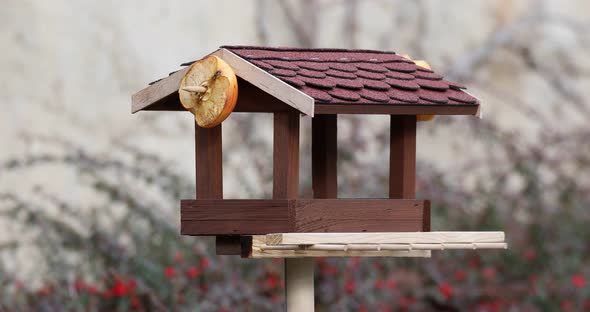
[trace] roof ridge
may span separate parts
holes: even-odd
[[[237,45],[223,45],[218,48],[252,50],[280,51],[281,52],[305,52],[303,51],[312,52],[338,52],[361,53],[389,54],[401,56],[393,51],[388,51],[365,49],[355,49],[333,48],[305,48],[291,47],[279,46],[271,47],[259,46]]]
[[[359,63],[378,64],[401,63],[410,63],[415,64],[410,60],[353,60],[347,59],[329,60],[313,58],[295,58],[289,57],[287,58],[283,57],[279,57],[269,56],[267,57],[259,57],[251,59],[257,61],[290,61],[301,62],[324,63],[334,63],[336,62],[345,64],[346,63]],[[240,56],[247,60],[249,58],[247,57]],[[187,64],[192,62],[186,62],[188,63],[181,64],[181,66]]]

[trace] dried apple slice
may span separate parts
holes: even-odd
[[[226,62],[214,55],[210,55],[192,64],[182,80],[179,90],[180,101],[185,108],[194,114],[196,123],[201,127],[208,128],[215,127],[225,120],[234,109],[236,104],[238,91],[237,86],[237,80],[235,74],[231,68]]]

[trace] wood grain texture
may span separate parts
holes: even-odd
[[[291,111],[289,112],[282,112],[274,113],[274,128],[273,143],[273,199],[292,199],[298,197],[299,189],[299,146],[300,124],[300,113]]]
[[[392,115],[390,123],[390,159],[389,182],[389,198],[404,198],[408,199],[415,198],[416,174],[416,116],[408,115],[404,116]]]
[[[379,199],[301,199],[257,200],[253,199],[199,200],[181,200],[181,223],[184,234],[193,235],[265,234],[275,232],[343,232],[422,231],[424,227],[425,207],[425,200]]]
[[[392,115],[470,115],[477,116],[479,113],[479,105],[431,105],[419,104],[413,105],[409,104],[399,105],[375,104],[325,104],[317,103],[315,106],[315,115],[326,114],[369,114]]]
[[[195,220],[181,221],[181,227],[184,235],[218,235],[240,235],[263,234],[277,232],[289,227],[288,222],[272,221],[262,219],[260,220],[241,220],[237,221],[227,220],[219,221],[221,220]]]
[[[311,250],[300,249],[296,250],[272,250],[264,249],[266,245],[266,237],[263,235],[252,236],[252,243],[251,252],[247,257],[254,258],[290,258],[313,257],[356,257],[360,256],[365,257],[431,257],[431,252],[427,250],[399,251],[390,250],[374,251],[355,250],[341,251],[333,251]]]
[[[325,244],[410,244],[414,243],[419,244],[464,243],[501,243],[505,241],[505,236],[504,232],[494,231],[488,232],[422,232],[388,233],[288,233],[270,234],[266,235],[266,244],[271,245],[302,245]]]
[[[195,220],[212,221],[216,220],[231,221],[253,221],[257,220],[276,221],[287,221],[289,218],[289,206],[292,205],[292,201],[286,200],[268,200],[246,199],[227,199],[223,200],[181,200],[181,216],[183,221],[191,221]]]
[[[213,128],[201,128],[195,122],[195,152],[196,196],[199,199],[223,199],[222,149],[222,126],[221,124]],[[232,249],[235,253],[236,247],[228,246],[232,239],[216,237],[216,250],[218,250],[223,254],[229,254]],[[181,234],[186,235],[199,235],[199,231],[194,231],[194,224],[187,223],[182,221],[182,209],[181,211]],[[239,255],[239,248],[237,248],[238,252]]]
[[[196,195],[198,199],[218,199],[223,198],[222,151],[222,126],[221,124],[213,128],[201,128],[195,124],[195,151],[196,155],[195,159],[196,165]]]
[[[431,204],[430,200],[425,200],[424,203],[424,208],[423,227],[422,231],[426,232],[430,232],[431,230]]]
[[[314,198],[337,198],[337,115],[318,115],[312,119],[312,185]]]
[[[394,232],[415,231],[421,231],[424,226],[424,201],[414,200],[355,199],[316,199],[312,200],[299,200],[295,203],[294,212],[294,232],[379,232],[390,231]]]

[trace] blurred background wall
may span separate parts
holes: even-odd
[[[57,216],[65,212],[46,203],[48,197],[57,197],[81,211],[104,205],[113,209],[111,213],[123,215],[127,205],[97,191],[91,177],[72,162],[79,161],[105,174],[104,180],[113,181],[128,193],[138,193],[169,225],[178,226],[177,198],[193,198],[190,183],[194,183],[193,115],[180,112],[146,112],[130,115],[130,95],[177,68],[180,63],[199,58],[225,44],[350,48],[390,50],[428,61],[434,70],[464,84],[483,102],[483,121],[470,117],[441,117],[419,125],[418,149],[420,174],[419,189],[423,196],[437,194],[430,185],[434,179],[459,188],[461,193],[481,192],[495,198],[518,197],[510,204],[526,202],[527,181],[508,158],[538,157],[532,165],[544,188],[533,196],[548,200],[561,196],[551,192],[553,186],[573,182],[585,201],[590,181],[587,164],[590,84],[590,2],[582,0],[408,1],[305,0],[301,1],[250,0],[246,1],[37,1],[3,0],[0,12],[0,162],[0,193],[26,199]],[[263,197],[271,194],[271,117],[234,114],[224,123],[224,192],[226,197]],[[385,196],[387,178],[380,165],[387,161],[387,117],[345,116],[339,119],[340,161],[340,197]],[[173,197],[163,196],[121,172],[100,169],[113,162],[150,170],[144,159],[156,159],[162,167],[184,177],[187,181]],[[6,267],[35,273],[34,251],[24,249],[4,255]],[[309,194],[309,118],[303,118],[302,194]],[[0,238],[6,242],[30,240],[12,218],[3,218]],[[464,213],[473,216],[486,207],[488,198],[461,202],[461,198],[448,201],[464,206]],[[87,155],[31,166],[40,155]],[[530,219],[531,209],[513,213],[522,223]],[[498,182],[507,187],[500,193],[487,194]],[[443,218],[434,221],[441,228],[452,225]],[[512,217],[509,206],[502,206],[506,220]],[[548,210],[559,210],[560,204],[548,204]],[[511,144],[489,144],[496,139]]]
[[[561,110],[566,121],[560,127],[573,126],[584,121],[589,108],[581,103],[590,91],[587,14],[590,4],[585,1],[388,1],[197,1],[8,1],[4,2],[1,13],[2,71],[0,141],[4,147],[1,157],[8,158],[36,151],[38,143],[33,137],[59,137],[79,144],[94,152],[109,154],[118,145],[133,145],[157,154],[174,165],[190,172],[192,166],[191,117],[186,113],[129,113],[130,95],[154,80],[177,68],[181,62],[196,59],[224,44],[356,48],[390,50],[427,60],[434,69],[456,80],[469,81],[470,92],[482,99],[485,118],[507,128],[522,128],[533,137],[539,126],[531,123],[528,108],[532,106],[548,117],[554,115],[553,108]],[[432,138],[427,136],[432,124],[422,124],[418,148],[420,157],[447,167],[468,151],[450,148],[449,131]],[[82,198],[75,176],[35,173],[30,176],[4,177],[0,182],[2,187],[25,192],[35,179],[71,196]],[[384,119],[355,130],[364,142],[385,126]],[[385,156],[383,147],[364,146],[364,162],[369,164]],[[229,167],[225,172],[228,194],[243,195],[234,179],[234,171]],[[269,140],[269,120],[262,121],[255,134]],[[247,149],[228,138],[225,144],[246,153]],[[563,108],[568,101],[575,103],[573,108]],[[473,140],[466,134],[461,134],[465,142]],[[252,183],[260,183],[253,177],[246,177]],[[340,137],[349,138],[346,128]],[[229,152],[227,160],[237,162]],[[455,121],[462,122],[467,118],[457,117]]]

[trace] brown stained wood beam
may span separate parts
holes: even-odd
[[[430,232],[431,230],[431,204],[430,200],[425,200],[424,205],[424,212],[423,231],[426,232]]]
[[[312,176],[313,198],[337,198],[337,115],[318,115],[312,119]]]
[[[370,114],[393,115],[406,115],[427,114],[442,115],[470,115],[477,116],[479,111],[480,105],[431,105],[419,104],[413,105],[409,104],[399,105],[377,104],[326,104],[316,103],[314,109],[316,115],[351,114]],[[293,110],[293,108],[260,89],[248,82],[238,77],[238,88],[239,92],[238,99],[234,112],[280,112]],[[166,111],[184,111],[179,99],[178,93],[174,92],[154,102],[149,106],[141,110]]]
[[[196,235],[221,235],[238,234],[245,235],[275,233],[304,232],[413,232],[422,231],[425,223],[428,201],[423,200],[405,199],[290,199],[254,200],[250,199],[198,200],[182,200],[181,205],[181,222],[187,234]]]
[[[181,200],[182,220],[186,221],[195,220],[211,221],[222,220],[245,220],[249,221],[260,220],[274,221],[278,222],[287,220],[289,218],[287,209],[292,205],[292,201],[285,199],[276,200],[260,199],[228,199],[220,200],[199,199],[195,200]]]
[[[380,104],[378,105],[366,104],[359,105],[355,104],[315,104],[315,115],[352,114],[357,114],[370,115],[372,114],[385,115],[467,115],[478,116],[479,110],[479,105],[430,105],[420,104],[412,105],[408,104],[400,105],[394,105]],[[237,103],[234,112],[265,112],[269,113],[289,110],[292,108],[282,102],[277,102],[275,98],[259,89],[250,91],[243,91],[243,88],[256,88],[245,82],[239,84],[239,94]],[[185,111],[180,102],[177,93],[174,93],[151,105],[141,111]]]
[[[412,199],[416,197],[416,131],[417,121],[416,116],[410,115],[391,115],[390,128],[390,161],[389,184],[389,197],[393,198]],[[427,232],[431,230],[431,223],[430,200],[424,202],[422,231]]]
[[[295,215],[294,220],[294,232],[402,232],[421,231],[424,223],[424,201],[420,200],[374,199],[309,199],[307,200],[298,200],[294,205],[291,213]]]
[[[223,198],[222,151],[222,128],[221,124],[213,128],[202,128],[195,124],[195,148],[196,156],[195,160],[196,164],[196,197],[199,199],[219,199]]]
[[[410,199],[415,198],[416,174],[416,116],[408,115],[392,115],[390,123],[390,159],[389,182],[389,198],[399,198]]]
[[[273,160],[273,199],[293,199],[298,197],[299,191],[299,146],[300,124],[300,113],[294,110],[286,112],[280,112],[274,113]]]
[[[477,116],[479,113],[479,105],[435,105],[417,104],[413,105],[409,104],[398,105],[378,104],[321,104],[317,103],[315,106],[315,115],[326,114],[370,114],[393,115],[470,115]]]
[[[221,124],[213,128],[201,128],[195,122],[195,154],[196,182],[196,197],[199,199],[223,199],[223,194],[222,154],[222,126]],[[221,236],[216,238],[216,250],[218,254],[240,254],[239,241],[239,237]],[[186,235],[191,235],[195,232],[183,222],[181,216],[181,234]],[[236,239],[238,242],[237,246],[235,243]]]

